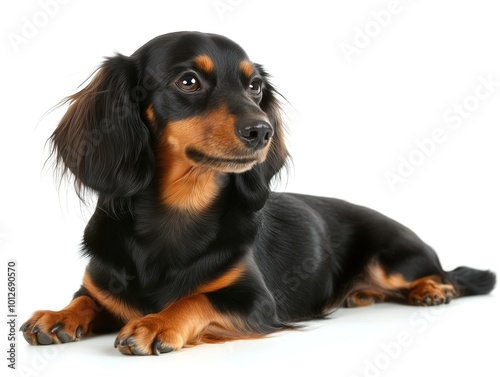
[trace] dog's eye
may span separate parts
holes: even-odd
[[[254,80],[249,84],[248,88],[248,92],[252,95],[256,96],[260,94],[262,89],[262,85],[260,81],[256,80]]]
[[[188,92],[193,92],[199,90],[200,90],[201,86],[200,87],[200,82],[196,75],[192,74],[193,73],[189,73],[184,75],[178,80],[177,79],[176,85],[182,90]]]

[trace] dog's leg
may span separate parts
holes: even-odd
[[[271,298],[255,284],[248,284],[248,277],[246,283],[232,285],[219,290],[203,293],[197,293],[175,302],[158,313],[151,314],[129,321],[122,329],[115,340],[115,346],[121,353],[129,355],[156,355],[176,350],[188,345],[193,345],[201,343],[214,343],[228,340],[258,338],[275,331],[294,327],[283,323],[277,319],[275,305]]]
[[[385,297],[387,301],[400,301],[405,302],[411,305],[424,306],[438,305],[450,302],[453,298],[457,297],[458,293],[453,285],[445,280],[441,271],[437,271],[435,275],[430,275],[419,278],[409,278],[400,273],[389,271],[379,263],[374,263],[368,267],[365,279],[365,283],[372,287],[374,292],[378,292]],[[349,306],[361,306],[366,300],[359,300],[357,295],[364,292],[360,291],[347,297],[346,304]]]
[[[209,325],[213,323],[224,323],[223,319],[204,294],[196,294],[173,303],[161,312],[148,315],[131,321],[124,326],[116,338],[115,345],[121,353],[126,354],[144,355],[159,354],[182,348],[185,344],[195,343]]]
[[[72,342],[76,341],[90,333],[91,331],[100,332],[111,331],[116,328],[117,323],[114,318],[101,307],[89,296],[83,295],[75,298],[67,307],[59,311],[52,311],[44,310],[35,312],[32,317],[23,324],[20,329],[23,333],[24,337],[29,344],[34,345],[43,345]]]

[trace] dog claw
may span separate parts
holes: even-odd
[[[34,345],[35,345],[35,343],[29,335],[30,334],[26,332],[27,329],[23,331],[23,335],[24,339],[29,343],[27,344]]]
[[[62,329],[64,326],[65,325],[61,322],[59,322],[55,324],[50,331],[51,333],[55,333]]]
[[[128,346],[128,348],[133,355],[142,356],[148,355],[148,353],[144,351],[137,347],[135,339],[131,336],[132,337],[127,338],[125,342],[126,346]]]
[[[31,325],[29,322],[25,322],[20,328],[20,330],[21,332],[25,332]]]
[[[173,351],[174,350],[172,347],[164,345],[163,344],[159,339],[157,339],[154,344],[153,349],[156,355],[160,355],[162,353],[168,353]]]

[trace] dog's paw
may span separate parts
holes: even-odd
[[[410,305],[423,306],[431,306],[443,304],[448,304],[452,299],[456,297],[456,293],[453,286],[448,284],[440,284],[430,279],[424,280],[411,289],[408,297]]]
[[[182,348],[184,344],[184,338],[180,332],[165,322],[165,317],[159,314],[151,314],[142,318],[136,319],[130,322],[122,328],[115,341],[115,346],[122,354],[131,355],[157,355]]]
[[[38,311],[27,321],[21,326],[20,330],[28,343],[32,345],[47,345],[51,344],[72,342],[80,339],[84,335],[84,331],[88,326],[70,315],[64,310],[58,312],[50,311]]]
[[[21,326],[20,330],[28,343],[32,345],[44,345],[73,342],[80,339],[88,333],[91,322],[93,320],[98,309],[97,305],[90,297],[82,296],[77,298],[64,309],[60,311],[52,311],[44,310],[35,312],[32,317]]]

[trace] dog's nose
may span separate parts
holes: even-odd
[[[256,118],[245,118],[238,121],[236,125],[236,129],[237,133],[240,138],[249,148],[256,149],[260,149],[266,146],[269,141],[273,135],[274,131],[271,125],[266,121],[262,119]]]

